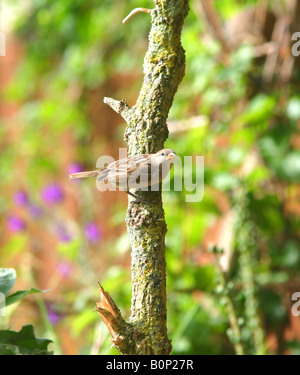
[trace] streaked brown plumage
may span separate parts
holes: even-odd
[[[169,172],[176,154],[172,149],[163,149],[154,154],[149,154],[135,155],[122,159],[116,161],[110,164],[105,168],[97,170],[84,172],[75,173],[70,175],[70,179],[74,179],[90,177],[97,177],[97,180],[111,183],[135,198],[139,201],[141,201],[141,199],[135,195],[129,192],[129,189],[141,189],[155,185],[161,182],[166,177]]]

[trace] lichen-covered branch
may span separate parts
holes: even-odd
[[[130,107],[126,104],[126,100],[124,99],[120,101],[110,98],[106,97],[103,100],[105,104],[109,105],[112,109],[121,115],[125,120],[126,121],[130,119],[131,113]]]
[[[149,36],[149,45],[144,62],[144,81],[136,104],[132,109],[132,116],[131,120],[127,122],[127,128],[125,133],[125,137],[128,141],[131,153],[151,153],[163,148],[164,143],[168,135],[166,120],[179,84],[184,76],[185,68],[185,56],[184,51],[180,42],[181,32],[184,19],[188,12],[188,0],[155,0],[156,7],[151,13],[152,25]]]
[[[128,107],[124,101],[119,102],[109,98],[105,98],[105,102],[109,105],[125,119],[127,126],[125,133],[130,155],[156,152],[163,148],[168,132],[166,120],[179,84],[184,76],[185,66],[185,54],[180,41],[183,22],[188,12],[188,0],[154,0],[155,7],[151,12],[151,28],[149,36],[149,45],[144,62],[144,80],[136,103],[132,108]],[[133,192],[137,195],[143,195],[150,204],[144,203],[129,203],[126,219],[127,227],[132,249],[132,265],[131,269],[132,289],[132,299],[130,323],[131,328],[126,331],[132,342],[129,354],[168,354],[171,350],[171,343],[167,336],[166,317],[166,278],[165,243],[166,225],[162,206],[161,191],[148,191],[146,192]]]

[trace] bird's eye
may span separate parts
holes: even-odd
[[[166,153],[162,153],[161,156],[164,156],[165,154]]]

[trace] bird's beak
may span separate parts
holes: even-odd
[[[168,155],[168,159],[170,160],[178,155],[175,154],[175,152],[172,152]]]

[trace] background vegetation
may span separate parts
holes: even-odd
[[[280,27],[283,17],[292,17],[292,1],[214,1],[213,13],[203,10],[200,0],[190,0],[190,12],[183,28],[182,43],[186,51],[186,75],[177,93],[169,118],[170,132],[166,147],[176,150],[178,155],[203,155],[205,159],[205,194],[200,203],[185,203],[185,192],[164,192],[163,197],[168,229],[166,244],[168,311],[168,335],[172,340],[173,354],[230,354],[238,352],[292,354],[300,354],[300,320],[291,313],[293,292],[300,292],[300,258],[299,227],[300,209],[299,58],[291,58],[290,27]],[[118,148],[127,146],[123,140],[124,124],[121,118],[102,103],[103,97],[125,98],[130,106],[135,103],[143,75],[142,68],[150,25],[149,15],[140,13],[123,26],[121,20],[135,7],[153,7],[152,0],[67,0],[63,1],[33,0],[24,4],[12,0],[3,4],[13,16],[7,40],[7,57],[1,57],[0,161],[0,246],[0,267],[15,269],[17,274],[14,290],[36,288],[50,291],[25,298],[7,308],[7,316],[1,319],[1,328],[19,331],[25,323],[33,324],[37,336],[54,340],[51,349],[56,354],[118,354],[109,341],[106,327],[93,310],[97,297],[97,280],[110,294],[126,319],[129,315],[131,294],[130,273],[130,250],[125,223],[127,196],[120,192],[99,192],[92,180],[69,182],[69,172],[93,169],[98,156],[109,154],[118,159]],[[268,27],[266,21],[257,29],[248,10],[267,4],[275,17]]]

